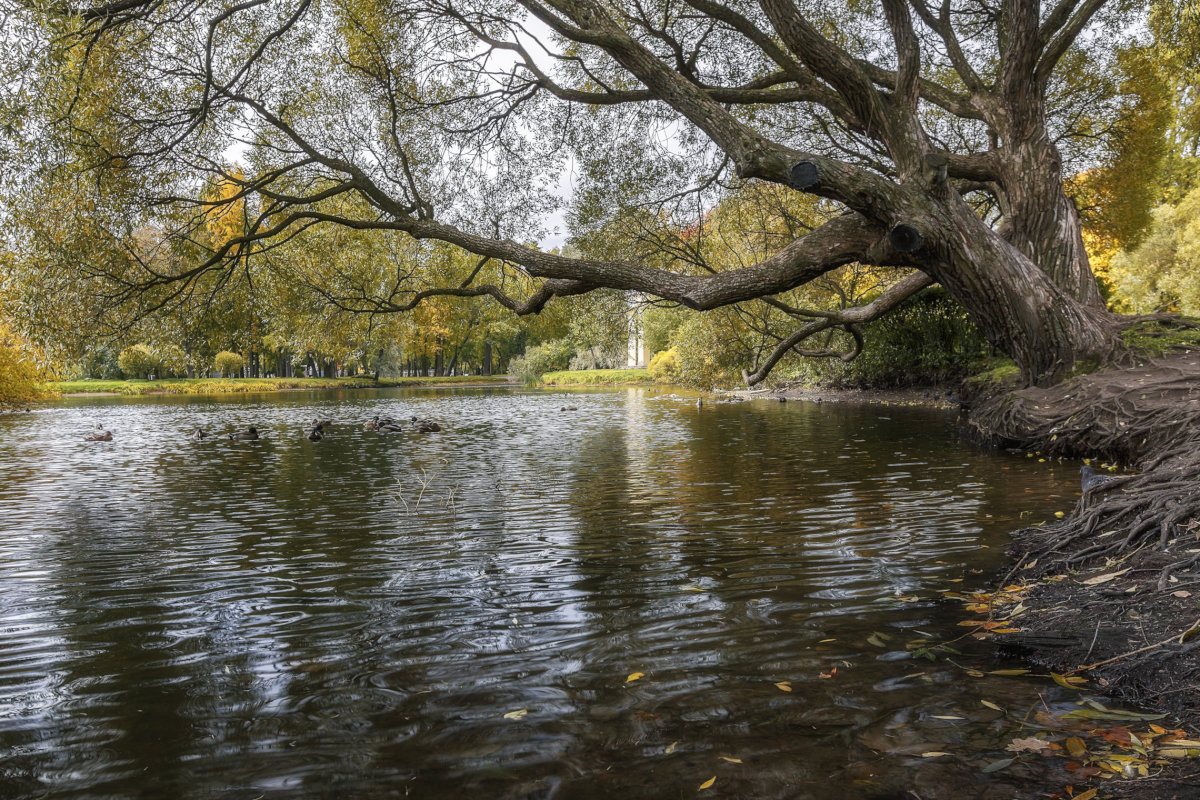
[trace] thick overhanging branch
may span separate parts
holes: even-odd
[[[546,280],[525,299],[515,297],[493,284],[468,287],[453,287],[431,288],[415,292],[405,301],[399,302],[392,298],[381,298],[364,295],[353,296],[339,295],[318,284],[308,284],[328,303],[342,310],[354,313],[387,314],[407,312],[414,309],[427,299],[438,297],[474,298],[487,296],[519,316],[539,313],[552,298],[584,294],[598,287],[581,281],[561,280]]]
[[[740,121],[701,88],[666,64],[622,28],[600,5],[588,0],[552,0],[553,11],[531,0],[523,0],[524,5],[534,14],[564,36],[600,47],[658,97],[706,133],[733,161],[739,174],[745,178],[758,178],[785,185],[791,185],[790,171],[793,164],[804,159],[818,165],[822,176],[819,185],[810,188],[813,193],[834,199],[867,216],[878,219],[897,204],[897,187],[882,176],[839,160],[793,150],[771,141]],[[565,23],[560,14],[571,20]]]
[[[863,344],[861,334],[855,326],[878,319],[921,290],[933,284],[934,280],[923,272],[917,272],[900,281],[875,300],[867,305],[824,313],[799,329],[780,343],[757,368],[753,374],[743,371],[743,378],[749,387],[761,382],[790,350],[809,357],[837,357],[848,362],[856,357],[861,350]],[[806,339],[818,333],[839,326],[851,334],[855,342],[851,351],[815,350],[804,350],[797,346]]]

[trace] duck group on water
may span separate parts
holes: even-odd
[[[420,418],[413,414],[407,422],[387,416],[376,414],[364,424],[364,428],[382,433],[398,433],[406,431],[425,433],[442,431],[442,426],[434,420]],[[303,436],[314,443],[323,440],[328,434],[327,429],[334,425],[333,420],[316,417],[303,428]],[[233,441],[254,441],[262,438],[256,426],[250,426],[225,435],[227,439]],[[113,434],[98,423],[94,427],[93,431],[84,436],[84,441],[113,441]],[[201,442],[215,437],[200,426],[188,435],[193,441]]]

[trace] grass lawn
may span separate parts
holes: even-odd
[[[595,385],[630,385],[653,384],[654,380],[646,369],[609,369],[607,370],[570,370],[547,373],[542,376],[543,384],[549,386]]]
[[[459,376],[382,379],[376,382],[369,376],[334,378],[211,378],[144,380],[82,380],[53,382],[47,385],[51,391],[63,394],[98,393],[126,395],[167,394],[204,394],[270,392],[293,390],[315,390],[347,388],[432,387],[465,384],[489,384],[502,385],[507,383],[507,376]]]

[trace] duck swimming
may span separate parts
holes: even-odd
[[[403,424],[389,418],[386,418],[378,423],[377,429],[379,432],[390,433],[397,433],[404,430]]]
[[[84,441],[112,441],[113,437],[111,432],[103,429],[102,425],[98,423],[94,427],[94,431],[84,437]]]
[[[439,424],[431,420],[426,419],[422,420],[415,415],[411,417],[411,426],[414,431],[421,432],[435,432],[443,430]]]
[[[228,438],[231,440],[258,440],[260,437],[255,427],[251,426],[246,429],[246,430],[228,434]]]
[[[314,427],[310,428],[307,434],[307,438],[311,441],[316,442],[322,440],[324,435],[322,425],[318,423]]]
[[[196,441],[201,441],[207,438],[211,438],[211,435],[201,428],[197,428],[191,435],[191,438]]]

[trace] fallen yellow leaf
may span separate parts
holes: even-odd
[[[644,673],[640,672],[635,672],[630,674],[627,678],[625,682],[626,683],[632,682],[644,677]]]
[[[986,700],[981,700],[981,704],[991,709],[1003,712],[1004,710],[1002,707],[990,701]]]
[[[720,758],[725,761],[730,763],[741,764],[743,763],[741,759],[734,758],[722,756]]]
[[[1086,579],[1081,582],[1084,585],[1099,585],[1110,581],[1127,573],[1131,570],[1129,568],[1115,572],[1109,573],[1096,576]]]
[[[699,789],[707,789],[713,786],[716,780],[716,776],[714,776],[709,779],[700,785]]]
[[[1097,796],[1098,790],[1097,788],[1093,788],[1074,796],[1071,800],[1093,800]]]
[[[786,692],[791,692],[792,688],[789,682],[785,681],[781,681],[774,684],[779,690]]]
[[[519,710],[515,710],[504,714],[502,718],[511,719],[520,719],[528,714],[528,709],[521,709]]]
[[[921,757],[926,758],[932,758],[951,755],[950,753],[941,751],[929,751],[921,754]]]
[[[673,753],[675,749],[679,742],[678,740],[669,744],[665,750],[665,754],[669,754]]]

